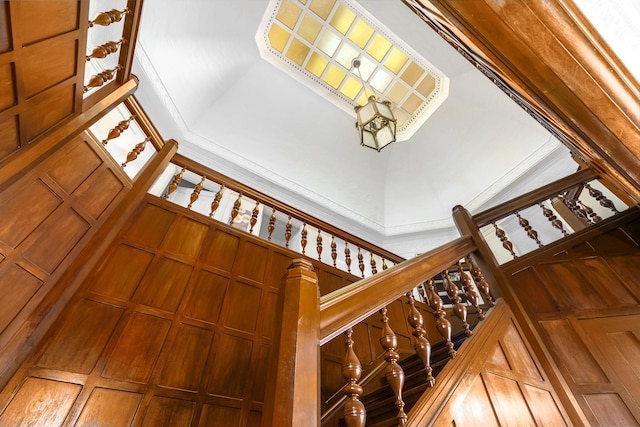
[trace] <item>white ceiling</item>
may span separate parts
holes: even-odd
[[[450,96],[410,140],[395,143],[379,152],[359,146],[353,117],[260,58],[255,35],[268,3],[264,0],[185,0],[179,3],[168,0],[145,1],[134,70],[141,81],[137,96],[164,137],[177,139],[181,153],[405,257],[432,248],[456,236],[451,219],[451,207],[460,204],[475,212],[573,172],[576,168],[567,150],[398,0],[361,0],[359,4],[450,78]]]

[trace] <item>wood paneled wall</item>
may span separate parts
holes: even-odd
[[[416,411],[411,413],[409,425],[459,426],[497,426],[502,425],[535,426],[569,426],[571,423],[539,362],[536,358],[509,307],[504,301],[500,301],[484,322],[480,323],[474,336],[463,343],[456,359],[448,364],[438,376],[436,387],[428,391],[416,405]]]
[[[0,1],[0,162],[33,143],[42,135],[65,119],[81,112],[84,74],[84,58],[86,46],[86,29],[84,25],[88,12],[88,0],[26,1]]]
[[[45,300],[58,280],[109,213],[131,185],[130,180],[113,161],[102,147],[80,136],[67,143],[6,189],[0,195],[0,293],[2,300],[0,315],[0,384],[6,383],[6,373],[19,353],[24,350],[23,346],[32,346],[29,336],[43,317],[57,301]]]
[[[23,364],[0,396],[0,425],[12,425],[18,419],[29,421],[44,419],[83,424],[152,425],[207,425],[248,426],[259,425],[264,397],[266,371],[274,328],[273,321],[278,289],[291,260],[299,255],[152,196],[147,196],[99,265],[93,271],[29,360]],[[355,277],[314,263],[318,275],[325,283],[323,292],[346,285]],[[28,411],[39,398],[48,401],[40,410]]]
[[[640,211],[634,208],[606,226],[561,242],[548,249],[526,256],[503,267],[514,293],[525,308],[590,422],[594,425],[607,426],[636,426],[640,423]]]

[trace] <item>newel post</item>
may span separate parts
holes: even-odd
[[[302,259],[295,259],[290,266],[279,291],[276,313],[275,334],[267,381],[262,422],[263,427],[307,426],[320,425],[320,316],[318,279],[310,262]]]

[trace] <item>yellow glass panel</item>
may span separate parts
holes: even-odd
[[[427,99],[431,93],[435,88],[436,81],[434,77],[430,75],[426,75],[416,88],[417,92],[424,96]]]
[[[358,51],[353,46],[346,42],[340,49],[334,57],[337,62],[347,69],[351,69],[353,60],[360,56]]]
[[[392,46],[392,45],[387,39],[382,36],[378,34],[375,37],[373,41],[369,47],[367,51],[373,58],[380,62],[384,57]]]
[[[335,0],[313,0],[310,6],[310,10],[317,14],[321,19],[326,21],[329,15],[335,4]]]
[[[387,68],[395,74],[398,74],[409,58],[403,52],[396,48],[389,54],[384,64]]]
[[[366,90],[362,92],[356,101],[358,105],[362,105],[361,106],[366,104],[368,100],[368,98],[372,93],[369,91]]]
[[[329,56],[332,57],[340,43],[340,38],[336,34],[329,30],[325,30],[318,42],[317,47],[323,52]]]
[[[324,81],[331,86],[336,89],[338,88],[346,76],[345,72],[334,65],[331,66],[325,75]]]
[[[282,53],[284,49],[289,38],[290,33],[278,25],[274,23],[270,28],[268,36],[270,44],[273,48]]]
[[[300,7],[291,0],[284,0],[281,5],[276,16],[276,19],[291,29],[294,28],[300,15],[302,11]]]
[[[396,82],[388,93],[387,96],[392,102],[396,104],[400,104],[400,103],[407,93],[409,89],[400,82]]]
[[[353,30],[349,36],[349,39],[362,49],[364,48],[372,36],[374,32],[373,28],[371,27],[364,21],[359,19],[356,23]]]
[[[311,14],[305,14],[301,24],[298,30],[298,34],[310,43],[313,44],[322,28],[322,24]]]
[[[294,39],[291,43],[288,50],[287,49],[286,57],[290,59],[299,65],[303,63],[310,50],[310,48],[298,39]]]
[[[396,121],[397,127],[398,129],[405,125],[405,124],[411,117],[411,116],[401,109],[394,109],[393,112],[395,119],[396,117]]]
[[[311,73],[315,75],[316,77],[320,78],[320,77],[329,63],[328,59],[327,59],[315,52],[311,56],[305,68]]]
[[[413,86],[422,75],[425,71],[421,66],[412,61],[407,67],[400,77],[404,80],[408,85]]]
[[[406,102],[401,107],[412,115],[416,112],[421,105],[422,105],[423,101],[420,97],[415,94],[411,94],[408,98]]]
[[[337,30],[344,35],[348,32],[352,24],[356,17],[355,13],[349,8],[345,4],[340,4],[333,16],[331,21],[331,25]]]
[[[341,88],[341,92],[346,96],[352,100],[354,100],[361,90],[362,90],[363,86],[360,82],[352,77],[348,77],[347,80]]]
[[[372,77],[369,81],[370,85],[380,93],[383,93],[392,80],[392,77],[381,69],[378,70]]]

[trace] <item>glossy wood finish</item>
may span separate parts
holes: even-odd
[[[41,1],[4,1],[0,7],[0,88],[0,163],[39,142],[46,133],[70,118],[82,112],[82,88],[84,76],[84,55],[86,43],[86,33],[80,24],[85,19],[88,12],[88,0],[63,0],[55,2]]]
[[[463,343],[455,360],[448,363],[440,374],[435,387],[428,390],[415,406],[416,410],[410,412],[407,426],[433,425],[438,426],[488,426],[511,425],[554,426],[568,426],[573,425],[540,364],[507,304],[503,301],[499,301],[486,320],[478,325],[473,336]]]
[[[524,308],[559,366],[561,372],[587,417],[592,425],[638,425],[640,418],[637,403],[640,399],[636,358],[639,350],[640,334],[637,324],[640,314],[640,212],[635,208],[558,242],[552,247],[523,257],[504,269],[517,300]]]
[[[638,102],[639,84],[620,63],[610,49],[575,6],[569,0],[507,0],[498,2],[489,0],[474,1],[458,0],[419,0],[419,3],[433,5],[444,17],[445,23],[486,58],[485,62],[531,105],[545,116],[550,123],[568,136],[568,144],[574,149],[592,166],[622,185],[640,201],[640,138]]]

